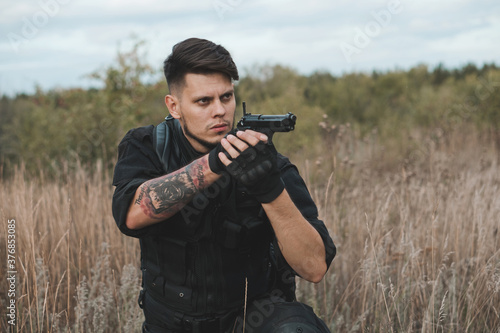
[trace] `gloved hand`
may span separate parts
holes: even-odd
[[[208,160],[209,166],[212,172],[219,174],[224,171],[226,170],[226,166],[223,164],[218,156],[219,152],[224,152],[229,159],[230,157],[229,155],[222,146],[219,142],[216,147],[212,149],[209,153]]]
[[[226,167],[229,174],[240,182],[245,185],[249,194],[253,196],[261,203],[267,203],[271,202],[279,196],[284,189],[284,185],[281,179],[277,164],[276,152],[273,147],[263,142],[259,142],[257,145],[248,147]]]
[[[226,167],[222,162],[218,156],[220,152],[222,152],[226,155],[229,160],[231,160],[231,157],[227,151],[222,146],[220,142],[219,142],[216,147],[212,149],[209,153],[208,160],[211,171],[217,174],[219,174],[224,171],[226,171]],[[234,135],[235,134],[237,130],[233,129],[224,137],[226,137],[230,134]]]

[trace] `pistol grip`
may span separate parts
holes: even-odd
[[[268,137],[268,141],[267,144],[269,145],[273,145],[273,144],[272,140],[275,132],[268,128],[266,128],[259,131],[260,132],[264,134]]]

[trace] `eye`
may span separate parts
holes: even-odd
[[[231,100],[231,99],[233,95],[233,93],[231,92],[224,94],[221,99],[224,101],[228,101]]]
[[[197,100],[197,103],[201,105],[205,105],[209,103],[210,99],[206,97],[202,97],[204,98],[199,98],[201,99]]]

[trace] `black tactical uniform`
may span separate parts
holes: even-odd
[[[146,315],[145,331],[186,332],[223,332],[233,328],[236,316],[241,312],[246,298],[249,304],[263,300],[262,307],[268,299],[273,303],[295,300],[295,274],[281,255],[271,226],[258,202],[246,194],[245,188],[235,182],[226,174],[208,188],[196,195],[186,207],[166,221],[137,230],[129,230],[125,224],[127,211],[137,189],[143,182],[175,171],[203,155],[193,149],[183,134],[178,121],[170,118],[155,129],[154,125],[130,130],[120,144],[113,182],[116,187],[113,199],[113,214],[120,230],[126,235],[139,238],[141,247],[141,266],[143,273],[143,288],[139,301]],[[318,220],[317,208],[295,166],[284,156],[278,154],[278,164],[284,184],[291,198],[303,215],[319,233],[325,246],[327,267],[335,255],[335,247],[322,221]]]

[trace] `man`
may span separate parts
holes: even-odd
[[[317,217],[317,209],[296,169],[287,158],[277,153],[264,134],[249,130],[235,132],[233,128],[236,106],[233,81],[239,79],[237,68],[226,49],[207,40],[192,38],[175,45],[170,56],[164,61],[164,70],[170,93],[164,99],[170,115],[161,125],[138,128],[129,131],[121,142],[113,182],[116,187],[113,199],[113,214],[120,230],[125,234],[140,239],[143,286],[139,301],[145,315],[143,332],[244,332],[329,332],[324,323],[305,305],[295,301],[295,274],[311,282],[320,282],[335,254],[335,248],[323,223]]]

